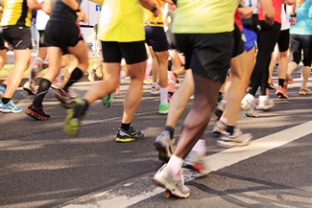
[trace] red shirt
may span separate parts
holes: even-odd
[[[283,0],[272,0],[273,5],[275,12],[274,22],[280,23],[281,25],[281,12]],[[259,20],[265,20],[263,9],[262,5],[260,3],[259,16]]]

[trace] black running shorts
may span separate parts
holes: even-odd
[[[49,20],[46,26],[46,28],[44,32],[44,45],[58,47],[62,49],[62,51],[67,51],[67,48],[76,46],[79,41],[79,35],[80,31],[78,27],[75,23],[70,22],[53,20]]]
[[[44,35],[44,30],[38,30],[39,36],[39,45],[40,49],[42,47],[47,47],[44,43],[44,38],[45,40]]]
[[[144,41],[132,42],[119,42],[101,41],[102,45],[102,50],[103,58],[105,63],[120,63],[123,57],[124,58],[125,58],[127,64],[133,64],[142,62],[146,60],[147,58],[146,50]]]
[[[168,51],[168,44],[166,34],[163,27],[147,26],[145,26],[146,42],[148,45],[152,47],[154,52],[159,52]]]
[[[279,51],[282,52],[286,52],[288,50],[290,42],[290,38],[289,29],[285,30],[282,30],[280,33],[278,41]]]
[[[233,32],[234,41],[234,45],[232,58],[233,58],[241,54],[245,51],[245,43],[242,38],[243,38],[243,34],[242,33],[236,24],[234,24],[234,28],[235,28]]]
[[[185,57],[185,69],[191,68],[194,73],[212,80],[217,81],[224,82],[227,75],[229,69],[233,51],[234,43],[233,32],[225,32],[227,33],[207,34],[174,34],[177,42],[177,47],[179,51],[184,53]]]
[[[3,31],[2,35],[3,39],[9,43],[13,49],[14,50],[32,49],[31,32],[29,27],[21,26],[3,26]]]

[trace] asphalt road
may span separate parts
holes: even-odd
[[[12,114],[0,114],[0,206],[5,207],[124,207],[180,207],[184,208],[195,207],[312,207],[312,168],[311,164],[312,152],[312,124],[308,123],[312,120],[312,95],[302,97],[298,94],[300,83],[300,75],[298,69],[294,75],[296,84],[290,85],[288,101],[277,99],[271,90],[276,105],[268,112],[259,112],[259,118],[247,118],[242,111],[237,125],[244,131],[252,133],[256,142],[265,137],[268,139],[272,138],[272,142],[266,142],[262,148],[268,148],[262,153],[244,158],[243,153],[247,151],[252,152],[251,146],[238,150],[239,154],[229,153],[238,158],[237,162],[217,169],[206,176],[201,176],[191,170],[186,170],[187,184],[191,189],[191,198],[183,200],[174,198],[166,199],[163,195],[163,190],[156,187],[151,180],[153,175],[162,164],[158,159],[153,144],[155,137],[162,131],[166,117],[157,113],[159,101],[159,97],[149,95],[149,85],[145,85],[143,97],[137,114],[133,122],[134,128],[143,129],[147,136],[144,140],[125,144],[115,143],[115,137],[116,131],[120,124],[122,113],[122,102],[128,86],[128,79],[121,84],[121,95],[117,97],[110,108],[105,108],[100,101],[91,106],[82,123],[80,134],[77,138],[70,138],[63,132],[62,127],[66,112],[53,95],[53,89],[49,93],[44,102],[45,111],[53,117],[48,121],[36,121],[22,113]],[[207,149],[207,155],[220,159],[219,153],[223,153],[224,149],[217,146],[216,141],[211,134],[213,123],[211,121],[205,133]],[[20,88],[13,97],[16,104],[26,108],[31,102],[34,96],[28,96]],[[73,85],[73,90],[80,97],[90,88],[91,82],[81,82]],[[274,148],[275,145],[285,138],[301,134],[304,130],[308,132],[298,139]],[[192,104],[191,100],[177,126],[175,136],[178,138],[183,121]],[[297,126],[307,124],[303,130]],[[283,134],[274,134],[287,131]]]

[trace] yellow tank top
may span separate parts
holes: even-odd
[[[163,17],[162,9],[163,4],[162,0],[153,0],[153,1],[157,6],[160,10],[160,14],[156,17],[154,17],[153,13],[150,11],[146,9],[144,9],[143,19],[144,21],[144,26],[151,26],[162,27],[164,26],[163,21]]]
[[[98,30],[98,39],[104,41],[130,42],[141,41],[145,41],[145,33],[143,24],[142,13],[142,7],[137,0],[105,0],[103,4]]]
[[[2,26],[9,26],[14,25],[25,26],[30,27],[31,25],[32,10],[28,8],[27,4],[27,0],[3,0],[3,13],[1,23]]]

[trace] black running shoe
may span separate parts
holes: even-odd
[[[143,131],[139,130],[140,131],[136,131],[131,125],[128,131],[126,131],[121,128],[118,129],[116,137],[116,142],[131,142],[133,141],[140,140],[144,139],[145,136]]]
[[[43,110],[43,106],[39,107],[37,107],[32,104],[26,109],[25,113],[31,117],[37,120],[48,120],[50,119],[50,115],[46,114]]]

